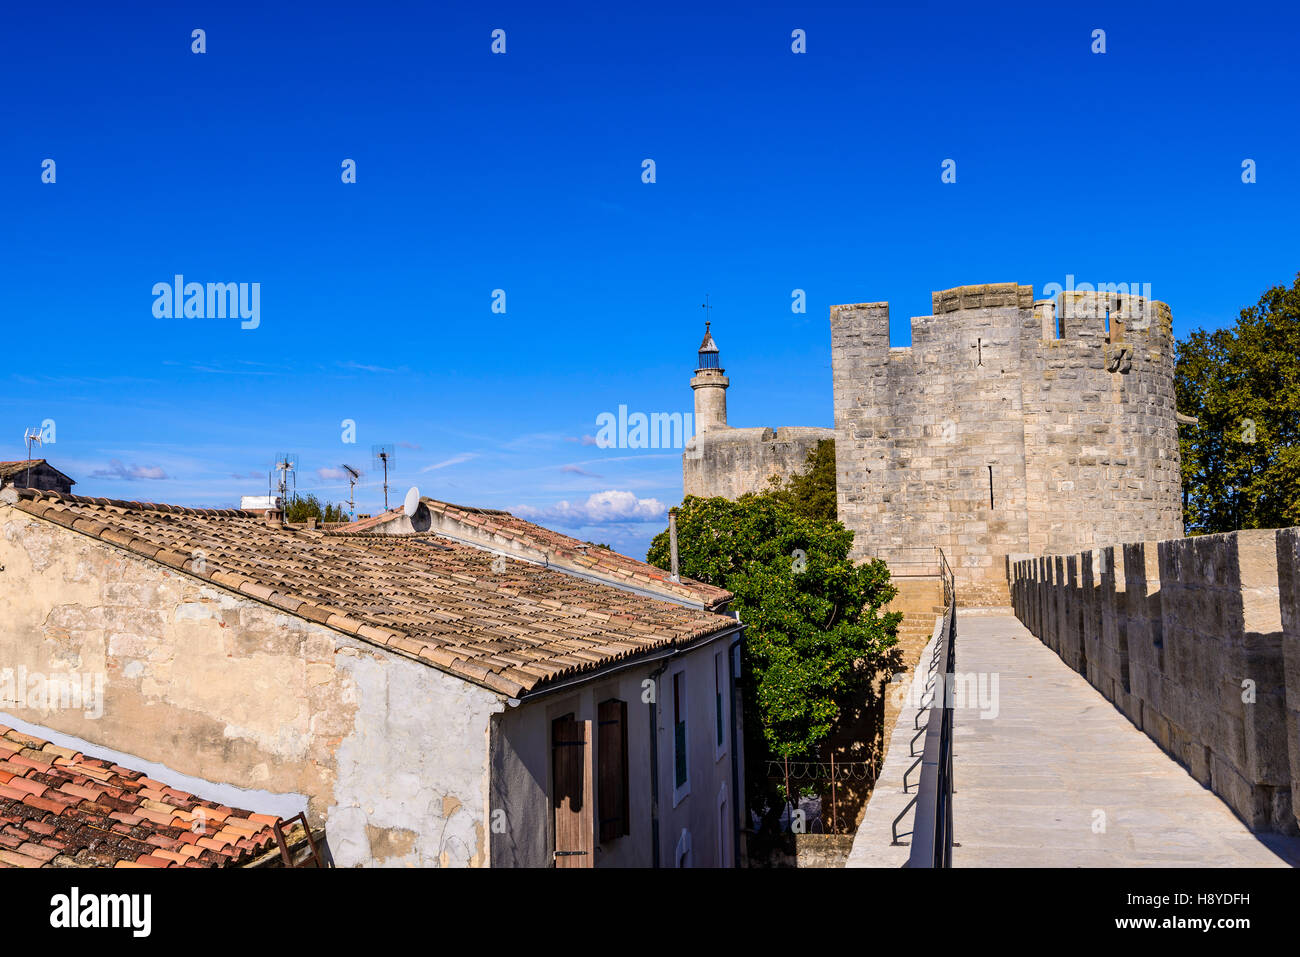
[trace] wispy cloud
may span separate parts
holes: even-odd
[[[655,498],[640,499],[632,492],[624,490],[607,490],[590,495],[585,502],[572,503],[567,501],[561,501],[552,506],[537,508],[530,506],[517,506],[511,510],[514,514],[544,523],[550,523],[566,527],[577,527],[606,524],[644,523],[662,519],[666,512],[666,505]]]
[[[341,468],[325,467],[316,469],[316,475],[323,480],[345,480],[348,476],[346,472]]]
[[[339,367],[353,371],[357,371],[380,374],[392,374],[406,371],[405,368],[392,368],[375,365],[359,363],[355,361],[350,360],[346,362],[336,363]]]
[[[600,478],[603,476],[585,470],[576,465],[568,464],[561,467],[560,471],[571,474],[594,478]]]
[[[167,475],[161,467],[155,466],[124,465],[119,459],[112,459],[108,467],[92,471],[91,477],[96,478],[131,480],[159,480],[166,479]]]
[[[421,469],[421,473],[429,472],[455,465],[471,460],[478,457],[478,453],[461,453],[451,458],[428,466]]]

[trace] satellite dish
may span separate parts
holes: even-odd
[[[420,493],[418,487],[412,486],[409,490],[405,497],[404,504],[404,513],[408,518],[414,517],[420,505]]]

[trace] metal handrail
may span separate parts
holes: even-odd
[[[953,776],[952,760],[953,720],[954,716],[951,683],[955,662],[956,618],[955,577],[941,549],[938,549],[944,579],[945,613],[940,644],[936,649],[936,658],[941,664],[942,685],[936,690],[934,705],[930,710],[916,800],[916,811],[913,823],[913,838],[907,866],[923,868],[951,868],[953,826],[952,811]],[[938,699],[941,692],[943,696],[942,704]]]

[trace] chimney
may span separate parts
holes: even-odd
[[[280,527],[284,525],[283,516],[283,511],[278,509],[268,509],[264,511],[264,521],[266,525],[274,527]]]
[[[306,526],[307,530],[315,530],[317,527],[317,518],[313,516],[306,518]]]
[[[671,568],[671,579],[674,583],[679,581],[679,564],[677,534],[677,515],[678,509],[674,507],[669,509],[669,525]]]

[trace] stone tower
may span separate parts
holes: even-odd
[[[1064,293],[1058,301],[1034,301],[1032,287],[1009,283],[955,288],[932,294],[933,315],[912,319],[912,345],[890,347],[888,302],[833,306],[831,314],[839,519],[855,533],[854,555],[883,557],[897,574],[941,547],[957,578],[959,601],[969,605],[1007,605],[1006,555],[1072,552],[1119,543],[1179,537],[1183,534],[1171,314],[1166,304],[1115,292]]]
[[[808,454],[821,439],[834,439],[833,429],[812,427],[750,428],[731,428],[727,422],[726,392],[730,383],[720,365],[720,352],[706,322],[705,336],[698,350],[698,364],[690,383],[694,393],[695,423],[696,434],[687,442],[683,458],[683,487],[685,495],[736,499],[746,493],[768,490],[772,477],[782,481],[804,469]]]
[[[696,433],[701,434],[721,428],[727,428],[726,391],[729,386],[729,381],[720,365],[720,353],[709,329],[711,323],[706,322],[705,334],[698,351],[698,368],[690,383],[694,393],[695,425]]]

